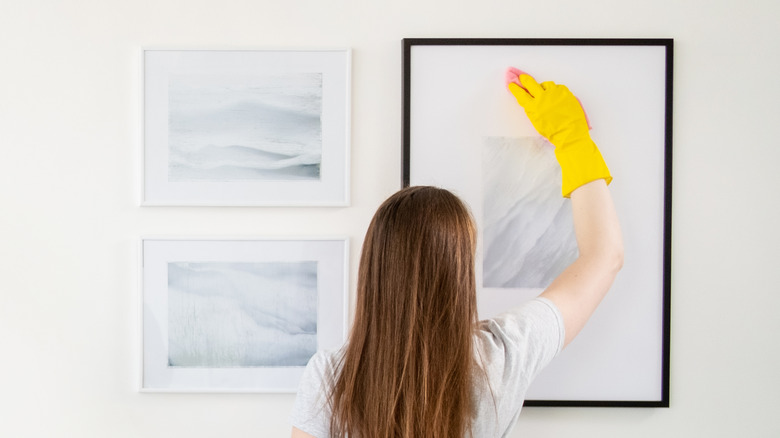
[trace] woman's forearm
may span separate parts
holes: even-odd
[[[619,223],[609,190],[603,180],[596,180],[580,187],[573,191],[571,196],[574,225],[580,255],[541,295],[553,301],[562,313],[566,332],[565,345],[569,344],[581,330],[611,286],[623,263],[623,246]]]

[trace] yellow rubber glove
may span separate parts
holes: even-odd
[[[513,82],[508,84],[509,91],[513,94],[538,132],[555,146],[555,154],[562,171],[562,196],[567,197],[577,188],[589,182],[599,179],[605,179],[607,185],[613,180],[597,146],[590,137],[586,116],[577,98],[564,86],[550,81],[538,84],[534,78],[526,74],[520,74],[519,79],[522,87]]]

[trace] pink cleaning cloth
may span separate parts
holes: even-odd
[[[519,76],[523,74],[529,74],[521,70],[513,67],[509,67],[505,74],[505,84],[508,88],[509,83],[514,83],[522,88],[527,92],[529,91],[520,83]]]
[[[530,74],[514,67],[508,67],[508,68],[505,74],[505,85],[508,87],[510,83],[514,83],[530,94],[530,92],[522,85],[520,81],[519,76],[525,74],[531,76]],[[585,116],[589,131],[592,127],[589,118],[581,101],[577,98],[578,102],[579,102]]]

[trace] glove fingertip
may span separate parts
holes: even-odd
[[[531,76],[524,73],[519,76],[518,78],[520,82],[522,87],[526,89],[532,96],[537,96],[542,90],[543,92],[543,87]]]
[[[507,85],[507,87],[510,92],[515,98],[520,105],[524,107],[528,105],[532,100],[532,96],[528,93],[526,89],[517,84],[513,82]]]

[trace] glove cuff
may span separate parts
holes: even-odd
[[[555,154],[562,171],[562,196],[568,198],[575,189],[590,182],[600,179],[604,179],[608,185],[612,181],[612,177],[606,164],[596,144],[589,137],[575,142],[569,143],[562,147],[556,147]]]

